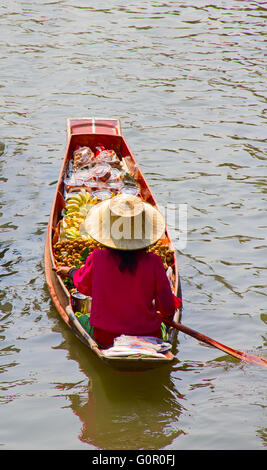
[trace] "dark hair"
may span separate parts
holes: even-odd
[[[138,262],[138,256],[140,252],[145,250],[114,250],[119,259],[119,271],[124,272],[125,270],[129,270],[133,275],[136,270]]]

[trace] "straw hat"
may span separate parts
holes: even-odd
[[[115,249],[124,250],[136,250],[144,248],[154,243],[164,235],[165,231],[165,220],[162,214],[153,206],[143,201],[138,197],[130,195],[122,194],[106,200],[92,207],[89,212],[84,223],[85,232],[91,237],[105,246]]]

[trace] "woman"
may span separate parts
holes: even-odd
[[[156,314],[157,310],[167,317],[172,318],[177,307],[161,259],[158,255],[144,251],[147,247],[160,239],[165,232],[165,220],[157,209],[135,196],[120,195],[96,205],[90,211],[85,222],[85,229],[89,236],[101,243],[107,249],[96,249],[88,257],[84,266],[79,269],[64,267],[57,268],[57,274],[72,277],[74,285],[79,292],[92,297],[90,324],[93,328],[92,336],[101,348],[112,346],[114,338],[123,334],[161,337],[161,318]]]

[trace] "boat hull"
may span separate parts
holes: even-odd
[[[96,343],[84,329],[73,312],[70,293],[61,279],[55,272],[56,264],[53,248],[53,246],[59,235],[59,226],[61,215],[65,205],[63,185],[64,172],[74,150],[77,145],[95,147],[101,144],[108,148],[112,148],[121,155],[127,155],[127,164],[135,169],[141,189],[142,198],[153,205],[157,206],[155,199],[145,179],[140,170],[134,157],[121,133],[121,128],[120,121],[116,119],[103,119],[88,118],[84,119],[69,119],[67,122],[67,147],[58,182],[47,229],[44,255],[46,280],[51,298],[61,318],[77,337],[81,341],[94,353],[102,360],[109,365],[115,368],[123,370],[144,370],[162,366],[168,364],[172,364],[175,360],[175,355],[171,352],[165,353],[163,357],[130,356],[124,357],[109,357],[105,356],[105,350],[100,349]],[[174,293],[181,298],[180,286],[176,256],[174,262]],[[175,340],[175,330],[170,330],[169,335],[169,341],[173,343]],[[175,321],[180,321],[180,310],[176,310]],[[166,235],[170,247],[172,247],[172,243],[166,230]]]

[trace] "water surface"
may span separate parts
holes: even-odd
[[[1,99],[0,134],[0,256],[1,260],[0,323],[1,354],[0,379],[0,444],[3,449],[264,449],[266,445],[266,369],[238,361],[183,334],[178,336],[176,365],[170,369],[139,374],[114,372],[98,361],[67,329],[58,316],[46,287],[43,257],[46,228],[66,142],[65,124],[68,117],[113,116],[121,118],[123,132],[159,203],[188,204],[188,238],[186,247],[177,253],[183,288],[183,323],[231,347],[266,356],[266,254],[267,250],[266,233],[266,57],[265,52],[266,2],[233,0],[205,1],[111,1],[10,1],[0,6],[0,95]],[[179,241],[178,227],[173,237]]]

